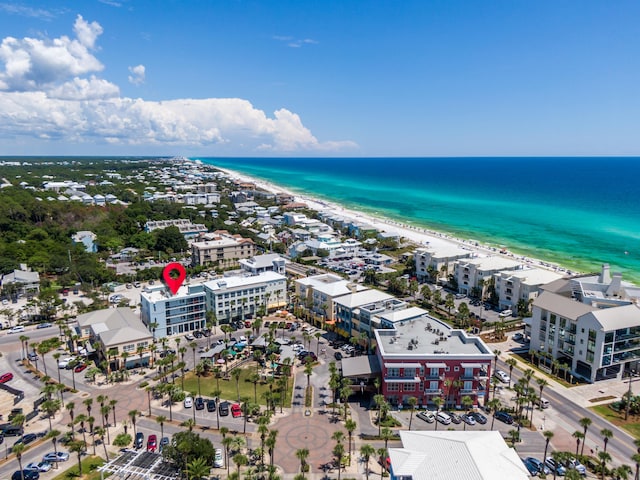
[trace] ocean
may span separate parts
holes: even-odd
[[[640,284],[640,205],[638,191],[640,158],[597,157],[491,158],[197,158],[204,163],[239,172],[274,184],[298,193],[336,203],[348,208],[495,246],[504,246],[514,253],[536,258],[582,272],[598,272],[603,263],[609,263],[613,271],[623,271],[623,279]]]

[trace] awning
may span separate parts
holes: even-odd
[[[427,368],[446,368],[446,363],[426,363],[425,366]]]
[[[414,377],[412,378],[389,378],[391,379],[386,378],[384,379],[385,383],[417,383],[421,382],[419,377]]]
[[[336,323],[336,321],[334,320],[326,320],[325,323],[327,325],[335,325]]]
[[[472,363],[460,363],[461,367],[466,368],[482,368],[486,366],[488,364]]]
[[[419,368],[422,366],[418,363],[385,363],[384,366],[386,368]]]

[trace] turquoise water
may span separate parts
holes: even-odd
[[[602,263],[609,263],[614,271],[622,271],[624,280],[640,282],[640,211],[636,183],[640,173],[640,159],[634,158],[371,158],[351,159],[329,158],[198,158],[204,162],[265,180],[293,191],[337,203],[350,208],[493,245],[505,245],[513,252],[556,263],[581,272],[598,271]]]

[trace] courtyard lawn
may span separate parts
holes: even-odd
[[[640,439],[640,424],[637,416],[631,415],[627,421],[624,420],[624,412],[618,413],[607,405],[600,405],[589,408],[600,416],[615,425],[625,430],[636,439]]]
[[[250,380],[251,375],[257,372],[260,373],[261,369],[254,361],[240,367],[241,375],[236,386],[236,381],[230,374],[228,379],[222,377],[218,379],[211,373],[207,376],[200,377],[200,389],[203,397],[214,397],[213,393],[218,387],[218,382],[221,393],[220,398],[235,402],[246,397],[254,402],[254,385]],[[270,391],[271,372],[261,377],[255,388],[255,392],[257,395],[257,403],[264,406],[266,402],[264,394]],[[198,392],[198,380],[194,372],[188,372],[185,376],[184,388],[186,392]],[[293,388],[293,375],[288,380],[288,390],[285,398],[284,407],[290,407]],[[276,390],[277,384],[272,383],[272,390]],[[176,384],[179,384],[180,379],[176,379]],[[278,379],[277,374],[274,380]]]
[[[82,465],[83,476],[81,478],[87,480],[99,480],[101,477],[101,472],[97,471],[97,468],[105,463],[104,459],[97,456],[92,456],[85,458],[81,461]],[[51,479],[53,480],[61,480],[78,479],[78,469],[77,456],[72,453],[69,462],[73,464],[66,470]],[[111,475],[109,473],[105,473],[104,478],[105,478]],[[58,464],[62,467],[66,464]],[[50,471],[55,472],[55,469]]]

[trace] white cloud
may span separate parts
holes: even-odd
[[[246,100],[235,98],[183,99],[164,101],[152,101],[122,97],[118,86],[98,76],[104,67],[92,52],[97,50],[96,41],[102,33],[102,27],[96,22],[88,22],[78,15],[74,27],[76,40],[63,36],[53,39],[5,38],[0,45],[0,142],[19,141],[27,144],[29,139],[69,146],[107,144],[123,147],[137,146],[154,150],[175,146],[189,150],[213,152],[222,147],[228,152],[250,154],[257,151],[280,152],[317,152],[342,151],[358,147],[352,142],[319,142],[303,124],[299,115],[286,109],[276,110],[271,118]],[[129,66],[129,82],[136,84],[144,83],[145,65]]]
[[[145,65],[138,65],[134,67],[128,67],[129,72],[133,75],[128,76],[129,82],[135,85],[139,85],[145,82]]]
[[[55,17],[55,14],[50,10],[41,9],[37,8],[33,8],[15,4],[16,3],[6,3],[2,2],[0,5],[0,10],[6,13],[27,17],[38,18],[46,20],[49,20]]]

